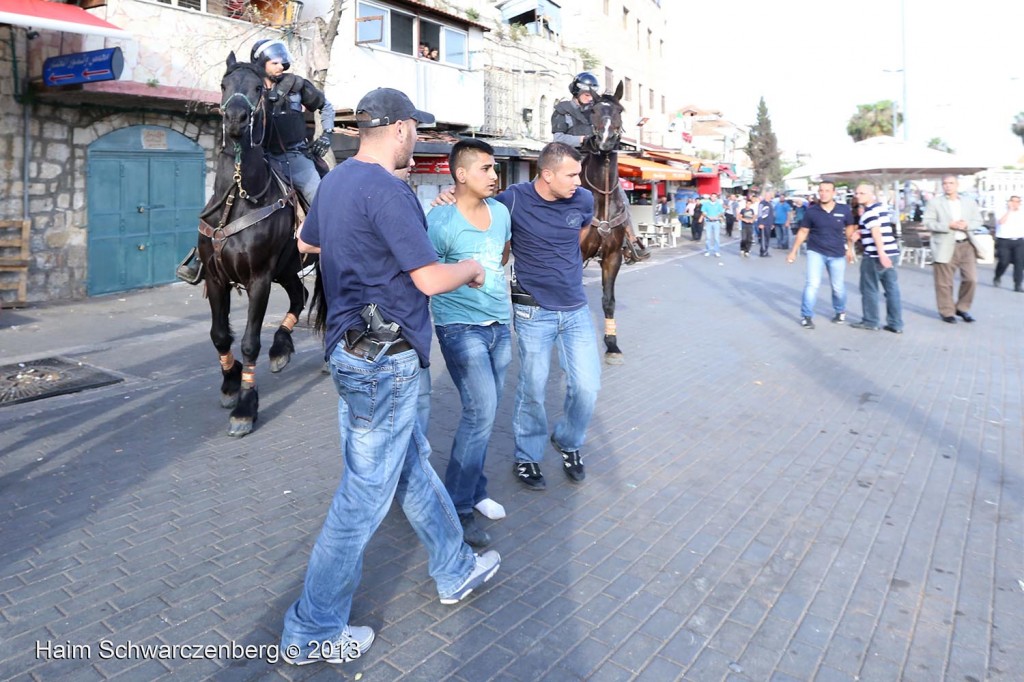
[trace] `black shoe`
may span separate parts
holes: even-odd
[[[970,323],[974,322],[976,320],[969,312],[965,312],[957,311],[955,314],[962,318],[965,322]]]
[[[1024,293],[1024,287],[1018,285],[1014,287],[1014,291],[1020,293]]]
[[[860,322],[851,323],[850,327],[856,329],[875,331],[881,329],[877,326],[870,325],[862,321]]]
[[[886,325],[882,328],[886,331],[896,334],[902,334],[904,330],[893,327],[894,326]]]
[[[835,324],[844,324],[846,320],[845,312],[841,313],[836,313],[832,319],[831,322]]]
[[[993,280],[993,286],[997,288],[1000,287],[1000,283],[1001,281],[999,277],[995,277]]]
[[[515,474],[520,482],[529,489],[534,490],[545,490],[546,484],[538,464],[530,462],[521,462],[517,461],[515,464]]]
[[[956,317],[952,316],[946,316],[940,315],[941,319],[946,323],[955,324],[957,321]]]
[[[487,532],[480,526],[473,512],[467,513],[459,513],[459,520],[463,528],[464,539],[466,543],[475,548],[480,548],[488,546],[491,542],[491,538]]]
[[[176,269],[176,277],[181,280],[189,284],[194,285],[198,284],[202,277],[202,262],[197,257],[197,249],[193,247]]]
[[[566,475],[572,482],[577,483],[585,479],[586,475],[584,469],[583,460],[578,450],[565,450],[558,446],[552,435],[550,441],[553,447],[561,454],[563,461],[563,470]]]
[[[806,329],[814,329],[815,326],[811,317],[803,317],[800,322],[801,326]]]

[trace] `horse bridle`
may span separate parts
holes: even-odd
[[[602,173],[607,180],[602,188],[596,184],[588,171],[586,178],[588,185],[603,197],[603,214],[606,219],[594,221],[593,224],[601,235],[607,235],[616,227],[609,218],[610,210],[610,198],[613,192],[617,191],[618,187],[617,177],[613,180],[609,172]],[[590,152],[599,157],[603,168],[609,164],[611,151],[617,147],[622,133],[617,132],[607,138],[612,143],[610,150],[606,151],[599,148],[595,143],[588,140]],[[596,136],[597,130],[592,121],[592,129]]]

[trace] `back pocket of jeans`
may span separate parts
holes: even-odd
[[[367,429],[372,425],[377,399],[378,382],[373,376],[338,372],[336,376],[337,383],[342,399],[347,403],[350,427]]]

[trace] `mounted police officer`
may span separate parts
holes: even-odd
[[[263,146],[269,160],[277,173],[297,190],[307,206],[311,204],[320,182],[320,174],[312,156],[322,157],[330,150],[334,124],[335,111],[323,92],[308,80],[291,73],[285,73],[291,67],[292,58],[284,41],[263,39],[252,46],[250,61],[263,69],[269,119]],[[201,282],[201,263],[196,257],[198,251],[194,247],[177,269],[177,277],[191,284]],[[310,111],[319,111],[323,134],[311,144],[307,143],[304,109]]]
[[[595,98],[599,93],[599,86],[597,78],[592,73],[582,72],[575,77],[569,87],[573,99],[562,101],[555,105],[551,118],[553,136],[553,140],[578,148],[593,134],[593,125],[590,118],[591,109]],[[626,222],[625,227],[624,253],[626,264],[649,258],[650,254],[637,239],[632,230],[631,222]],[[621,188],[623,206],[628,206],[629,202]]]

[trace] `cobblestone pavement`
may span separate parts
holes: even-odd
[[[485,523],[505,561],[490,586],[456,607],[441,606],[427,573],[426,556],[400,511],[390,514],[368,548],[352,621],[376,627],[379,637],[361,659],[341,666],[272,664],[239,647],[276,644],[284,611],[299,593],[308,554],[341,473],[333,391],[314,336],[297,331],[298,352],[284,372],[272,376],[260,362],[261,413],[255,431],[241,440],[226,436],[227,412],[219,408],[216,355],[208,339],[208,310],[197,289],[181,285],[70,304],[0,313],[0,363],[57,355],[113,371],[126,379],[118,385],[0,408],[0,679],[262,679],[461,680],[1012,680],[1024,669],[1022,394],[1024,296],[990,286],[992,266],[980,267],[975,324],[944,325],[934,311],[931,270],[900,268],[907,331],[900,336],[830,324],[826,286],[820,292],[814,331],[798,325],[803,264],[786,265],[782,250],[765,259],[739,259],[735,241],[725,247],[721,266],[687,241],[620,275],[618,325],[626,365],[607,368],[585,455],[589,477],[578,487],[563,479],[552,456],[543,463],[550,482],[546,493],[523,491],[511,475],[511,399],[517,368],[512,366],[487,466],[492,496],[508,508],[507,519]],[[457,416],[457,398],[436,348],[431,438],[434,466],[444,469]],[[586,275],[594,318],[600,329],[598,272],[592,265]],[[265,353],[285,300],[276,292],[264,339]],[[860,318],[857,273],[850,270],[850,322]],[[160,644],[224,646],[171,652],[136,648]],[[560,378],[553,371],[548,411],[560,411]]]

